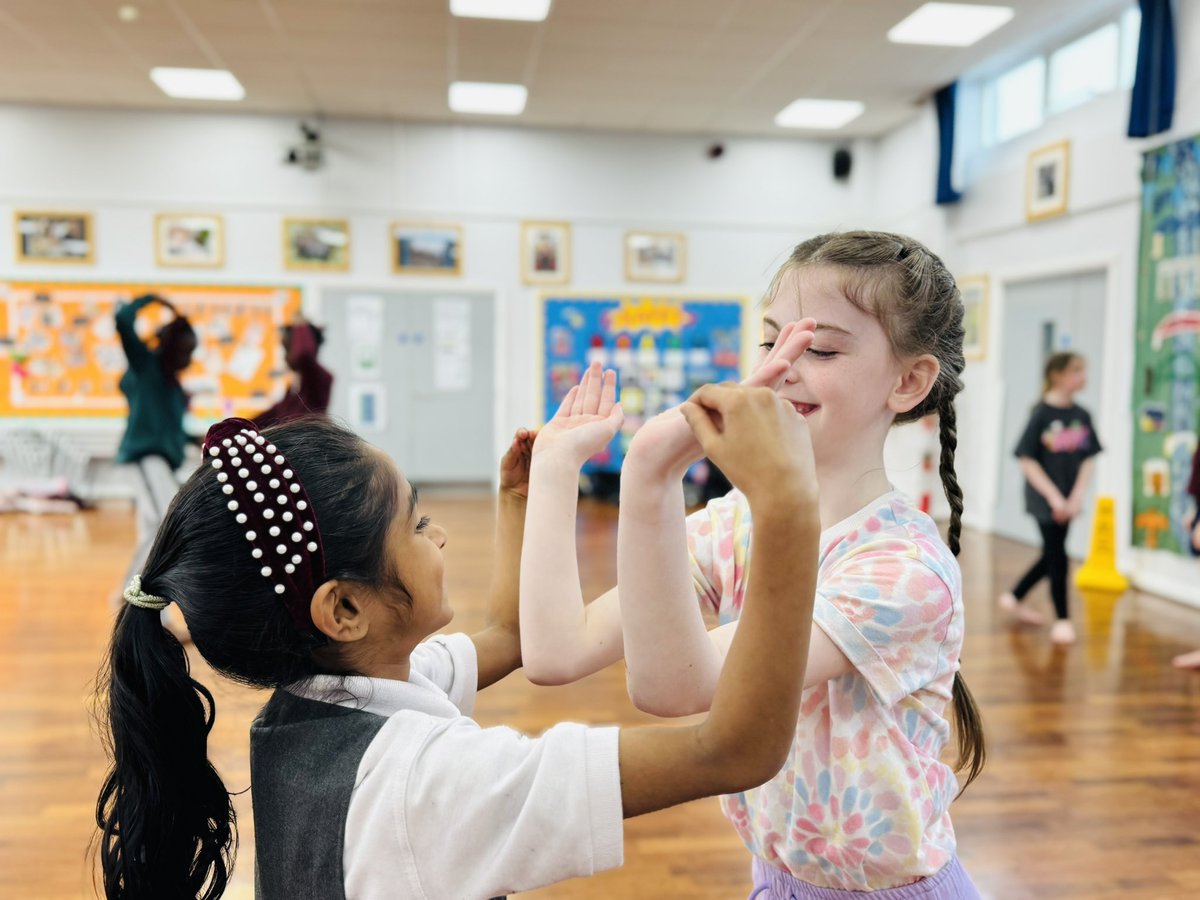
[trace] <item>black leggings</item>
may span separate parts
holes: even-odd
[[[1042,556],[1020,580],[1013,590],[1014,596],[1020,601],[1044,577],[1049,576],[1051,594],[1057,617],[1061,619],[1068,619],[1067,592],[1068,560],[1065,546],[1069,525],[1039,520],[1037,523],[1042,534],[1043,544]]]

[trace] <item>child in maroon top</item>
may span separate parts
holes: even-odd
[[[298,383],[293,383],[280,401],[256,417],[255,421],[260,428],[311,415],[324,415],[328,408],[331,394],[333,375],[318,363],[317,354],[323,339],[322,331],[309,323],[301,321],[284,329],[283,342],[287,366],[298,375]]]
[[[1196,453],[1193,459],[1192,470],[1187,492],[1193,499],[1194,509],[1190,524],[1190,543],[1192,554],[1200,558],[1200,444],[1198,444]],[[1190,669],[1200,669],[1200,649],[1176,657],[1173,662],[1176,667]]]

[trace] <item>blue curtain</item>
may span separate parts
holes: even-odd
[[[940,155],[938,165],[936,203],[940,205],[957,203],[963,195],[953,187],[951,178],[953,154],[957,81],[937,91],[935,99],[938,121]]]
[[[1139,0],[1142,15],[1135,80],[1132,92],[1128,136],[1133,137],[1147,137],[1167,130],[1171,127],[1175,101],[1176,77],[1176,52],[1171,0]]]

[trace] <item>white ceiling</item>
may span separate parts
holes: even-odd
[[[555,0],[546,22],[528,23],[456,18],[449,14],[447,0],[130,0],[142,13],[133,24],[117,17],[120,0],[4,0],[0,5],[0,101],[155,109],[198,109],[434,121],[475,120],[542,126],[710,134],[797,134],[774,127],[773,116],[797,96],[862,100],[867,111],[838,136],[872,136],[887,132],[912,115],[915,105],[980,61],[1044,42],[1050,34],[1080,29],[1132,0],[997,0],[1017,10],[1013,21],[970,49],[889,44],[886,31],[922,4],[923,0]],[[152,66],[229,68],[246,87],[246,100],[235,104],[174,100],[163,95],[147,77]],[[447,86],[451,80],[518,82],[530,87],[526,112],[515,119],[456,115],[447,108]]]

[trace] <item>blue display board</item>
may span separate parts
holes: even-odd
[[[683,401],[700,384],[741,378],[745,302],[737,297],[710,299],[650,295],[617,295],[605,297],[550,297],[543,298],[544,369],[542,379],[545,419],[551,418],[564,397],[594,358],[618,372],[620,396],[626,424],[606,451],[592,458],[584,469],[590,472],[618,472],[632,436],[645,420]]]

